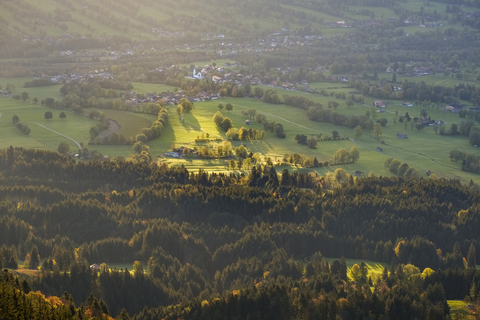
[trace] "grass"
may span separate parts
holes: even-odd
[[[68,136],[79,142],[87,142],[89,139],[89,128],[97,122],[65,110],[67,117],[64,121],[58,118],[60,111],[51,109],[38,105],[27,103],[9,98],[0,98],[0,148],[6,148],[11,145],[16,146],[21,146],[27,148],[37,148],[51,150],[56,150],[61,141],[65,141],[69,144],[71,150],[75,150],[79,148],[71,141],[59,135],[45,129],[33,123],[33,122],[41,124],[51,129]],[[22,123],[26,123],[32,131],[28,137],[15,128],[11,122],[13,115],[17,115]],[[54,116],[52,120],[45,120],[44,115],[45,111],[51,111]]]
[[[112,110],[105,110],[100,110],[109,118],[116,121],[120,127],[119,131],[115,132],[119,135],[122,135],[126,138],[133,137],[137,135],[141,129],[150,127],[152,123],[156,118],[154,115],[134,113],[122,111]]]
[[[378,114],[378,117],[386,117],[389,121],[383,129],[382,144],[372,137],[372,133],[365,132],[363,136],[354,140],[319,142],[315,150],[296,143],[294,138],[296,134],[315,135],[319,133],[330,135],[333,130],[339,131],[340,135],[353,137],[354,133],[352,129],[335,125],[310,121],[303,110],[283,105],[270,105],[254,99],[226,98],[220,100],[195,103],[191,114],[186,114],[182,123],[176,114],[174,106],[169,106],[170,120],[162,136],[148,143],[154,156],[160,157],[160,161],[172,165],[184,165],[192,169],[205,168],[211,171],[225,171],[225,160],[204,160],[191,156],[185,159],[173,159],[164,157],[163,154],[171,149],[172,143],[179,147],[187,144],[190,148],[201,146],[193,141],[202,134],[200,130],[213,136],[217,135],[225,139],[225,134],[214,125],[212,119],[219,103],[231,103],[235,108],[229,113],[223,110],[223,115],[229,117],[237,129],[246,126],[241,111],[254,108],[271,120],[282,123],[287,136],[284,140],[268,132],[264,140],[244,142],[250,151],[271,157],[275,161],[280,160],[284,154],[299,153],[311,157],[316,157],[320,161],[329,161],[339,148],[349,149],[356,144],[360,152],[360,159],[356,164],[341,165],[350,175],[358,170],[366,173],[373,171],[375,175],[390,176],[391,174],[383,165],[386,159],[393,157],[414,167],[422,174],[429,169],[439,177],[443,177],[459,179],[464,182],[480,180],[478,176],[461,171],[459,163],[451,162],[448,157],[450,150],[456,148],[480,155],[480,151],[469,144],[468,139],[462,136],[453,137],[436,135],[432,128],[427,127],[422,131],[404,129],[403,124],[393,124],[393,112],[396,110],[403,115],[407,110],[411,116],[419,116],[421,107],[404,108],[400,106],[398,101],[393,101],[387,106],[388,113]],[[119,155],[127,156],[131,152],[129,146],[96,146],[101,152],[112,156]],[[427,109],[433,119],[440,119],[448,123],[461,122],[457,115],[442,112],[435,109]],[[349,109],[342,103],[337,112],[348,114],[364,114],[368,107],[357,105]],[[322,176],[327,170],[335,170],[337,166],[315,169]],[[397,139],[396,133],[407,133],[409,138],[405,140]],[[263,126],[254,121],[250,127],[263,131]],[[233,149],[239,145],[241,141],[232,141]],[[380,145],[384,150],[381,154],[375,150]],[[300,167],[293,169],[303,171],[314,171]]]
[[[189,67],[191,65],[200,66],[211,65],[215,62],[218,68],[219,67],[223,67],[225,63],[237,63],[233,60],[229,59],[214,59],[216,60],[212,60],[196,61],[197,62],[178,64],[177,66]]]
[[[391,9],[390,9],[383,7],[366,7],[360,6],[350,5],[347,7],[351,10],[356,10],[357,12],[364,9],[369,9],[367,10],[372,11],[376,14],[374,18],[387,18],[398,17],[396,13]],[[359,15],[347,14],[347,17],[362,20],[363,20],[370,18],[364,15]]]
[[[448,305],[450,308],[450,313],[451,315],[456,314],[459,316],[463,315],[466,316],[468,315],[467,306],[466,308],[466,303],[460,300],[447,300]]]
[[[158,93],[167,92],[173,92],[173,91],[175,87],[163,84],[145,83],[135,82],[131,82],[134,87],[134,89],[137,93],[144,94],[148,92],[152,93],[154,92]]]
[[[388,264],[384,263],[381,263],[368,260],[360,259],[345,259],[347,266],[347,274],[350,280],[354,280],[353,279],[351,275],[351,271],[352,267],[356,264],[360,265],[362,261],[363,262],[365,263],[367,267],[368,273],[367,277],[371,277],[373,279],[379,276],[381,276],[386,265],[388,268]],[[337,258],[326,258],[330,265],[334,260],[340,260]]]
[[[166,127],[162,136],[148,143],[155,158],[170,165],[184,165],[194,170],[202,168],[212,171],[225,171],[226,161],[221,159],[206,160],[192,156],[182,159],[167,158],[163,156],[174,144],[178,147],[185,145],[200,147],[194,140],[204,132],[214,136],[225,138],[225,134],[214,125],[212,119],[219,103],[231,103],[235,108],[229,113],[223,109],[223,115],[229,117],[237,129],[246,126],[241,111],[254,108],[271,120],[281,123],[287,135],[285,139],[278,138],[272,133],[267,133],[264,140],[244,142],[249,150],[260,155],[271,157],[274,162],[280,161],[284,154],[299,153],[323,162],[332,159],[335,152],[341,148],[349,149],[355,145],[360,150],[360,159],[356,164],[340,165],[351,175],[357,170],[366,173],[373,171],[375,175],[390,176],[391,174],[383,165],[386,159],[394,157],[423,173],[430,169],[436,176],[458,179],[464,182],[474,181],[480,182],[479,176],[461,171],[460,164],[451,162],[448,156],[451,149],[458,149],[480,156],[480,150],[470,145],[467,138],[462,136],[437,136],[429,126],[422,131],[407,129],[401,123],[393,124],[395,110],[402,114],[409,112],[410,116],[419,116],[422,106],[407,108],[399,105],[399,101],[387,101],[386,113],[377,114],[378,118],[385,117],[388,121],[380,138],[385,144],[381,143],[374,138],[372,132],[364,132],[363,136],[353,140],[319,142],[315,150],[295,142],[296,134],[304,134],[310,137],[318,134],[329,135],[335,129],[342,136],[355,137],[352,129],[335,125],[310,121],[305,111],[288,106],[267,104],[255,99],[233,98],[223,98],[219,100],[195,103],[191,114],[186,114],[182,123],[176,113],[176,106],[168,106],[171,121]],[[99,123],[67,111],[67,118],[63,121],[58,118],[58,111],[41,106],[8,98],[0,98],[0,148],[5,148],[11,145],[52,150],[56,150],[60,142],[66,139],[35,124],[28,124],[32,131],[30,136],[25,136],[9,122],[14,114],[20,117],[20,122],[37,122],[68,136],[79,142],[88,142],[90,127]],[[116,120],[121,128],[118,133],[127,137],[134,136],[144,127],[149,127],[155,116],[111,110],[103,110],[109,118]],[[1,84],[11,83],[15,85],[15,93],[28,92],[31,99],[36,96],[39,100],[50,97],[60,100],[59,85],[37,88],[23,88],[23,83],[32,78],[0,78]],[[282,99],[284,95],[303,96],[325,105],[332,99],[340,103],[337,112],[348,115],[364,114],[370,107],[357,104],[348,109],[344,100],[305,93],[279,89],[275,89]],[[89,147],[109,156],[130,156],[132,146],[107,146],[98,145]],[[463,119],[454,114],[446,113],[435,108],[431,108],[426,110],[432,119],[444,120],[448,129],[451,123],[460,123]],[[174,87],[148,83],[134,83],[135,90],[140,93],[153,92],[172,91]],[[322,83],[309,84],[314,88],[346,93],[355,91],[344,84]],[[315,171],[322,175],[329,170],[336,170],[334,166],[320,169],[292,168],[301,171]],[[54,112],[54,119],[49,121],[42,119],[46,110]],[[263,131],[263,126],[255,121],[249,127]],[[409,139],[403,140],[395,138],[397,133],[406,133]],[[77,146],[68,140],[71,150],[76,150]],[[366,98],[365,104],[369,105],[373,102],[373,98]],[[231,141],[234,148],[240,145],[240,141]],[[383,147],[383,153],[376,152],[377,147]]]

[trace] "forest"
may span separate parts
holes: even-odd
[[[186,168],[121,161],[109,162],[78,162],[59,153],[10,147],[0,152],[0,258],[2,294],[0,316],[8,318],[16,311],[25,315],[45,312],[50,318],[129,317],[136,319],[266,318],[270,319],[311,318],[328,319],[345,318],[396,318],[446,319],[450,317],[447,299],[476,301],[480,288],[480,276],[474,268],[478,259],[479,193],[477,185],[465,186],[454,180],[430,178],[424,179],[342,176],[334,189],[326,189],[327,181],[311,175],[276,171],[274,167],[256,165],[248,175],[189,172]],[[386,263],[382,274],[368,275],[365,264],[356,264],[348,274],[346,259],[355,258]],[[29,277],[15,272],[20,260],[33,271]],[[108,264],[129,263],[131,268],[109,268]],[[92,271],[89,266],[96,263],[100,269]],[[25,301],[21,309],[17,301]]]

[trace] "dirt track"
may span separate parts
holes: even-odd
[[[115,120],[109,119],[109,126],[108,130],[105,131],[100,134],[100,137],[102,140],[121,129],[119,125]]]

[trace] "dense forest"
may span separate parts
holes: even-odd
[[[19,260],[25,261],[24,266],[40,270],[29,278],[16,278],[9,270],[2,273],[2,294],[16,296],[3,300],[6,304],[22,299],[43,309],[46,303],[29,291],[40,291],[43,295],[55,297],[71,312],[63,311],[65,318],[80,318],[88,310],[97,310],[98,314],[127,317],[127,313],[137,319],[178,318],[192,319],[209,318],[306,318],[402,318],[445,319],[450,312],[445,299],[476,299],[480,285],[480,276],[473,268],[478,260],[479,196],[476,186],[464,186],[455,181],[439,179],[375,178],[338,177],[338,188],[326,189],[327,178],[288,172],[277,173],[273,167],[256,165],[248,175],[190,172],[183,167],[125,162],[76,162],[68,157],[45,151],[10,148],[0,152],[0,267],[15,270]],[[345,258],[368,259],[389,264],[382,275],[368,277],[363,262],[348,278]],[[133,270],[108,268],[109,264],[128,263]],[[2,316],[8,317],[12,307],[4,307]],[[88,265],[99,264],[99,271],[92,271]]]

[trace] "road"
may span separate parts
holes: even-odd
[[[66,138],[74,142],[79,148],[79,149],[83,149],[82,148],[80,144],[80,143],[73,139],[65,135],[51,129],[39,123],[33,122],[27,122],[25,123],[35,124],[48,130]]]

